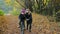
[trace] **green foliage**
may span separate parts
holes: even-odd
[[[0,11],[0,16],[3,16],[4,14],[4,13],[1,9]]]
[[[21,13],[18,11],[11,11],[11,13],[9,14],[14,15],[19,15]]]

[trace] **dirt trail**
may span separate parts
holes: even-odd
[[[57,23],[50,23],[47,18],[48,17],[44,16],[32,13],[34,14],[32,14],[33,16],[33,21],[32,28],[32,32],[28,32],[26,29],[25,34],[60,34],[60,30],[58,26],[57,27]],[[7,29],[5,33],[3,34],[20,34],[21,32],[19,28],[18,29],[19,23],[18,25],[19,21],[17,16],[6,16],[7,22]]]

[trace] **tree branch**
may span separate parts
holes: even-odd
[[[20,3],[18,4],[25,8],[26,7],[22,5],[19,1],[20,0],[16,0],[17,3]]]

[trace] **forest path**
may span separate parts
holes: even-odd
[[[57,23],[51,22],[53,23],[50,23],[46,16],[44,16],[33,13],[32,16],[33,14],[33,21],[32,28],[32,32],[30,32],[27,30],[25,30],[25,34],[60,34],[60,28],[59,30],[60,27],[57,26]],[[19,28],[18,29],[19,24],[19,20],[17,16],[6,16],[7,24],[7,29],[5,33],[3,34],[20,34],[21,32]]]

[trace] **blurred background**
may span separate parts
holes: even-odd
[[[60,9],[60,0],[0,0],[0,10],[2,10],[6,13],[10,13],[16,11],[14,12],[19,12],[23,6],[25,8],[30,8],[31,11],[34,12],[45,15],[48,15],[53,16],[54,15],[55,16],[58,11],[59,13]]]

